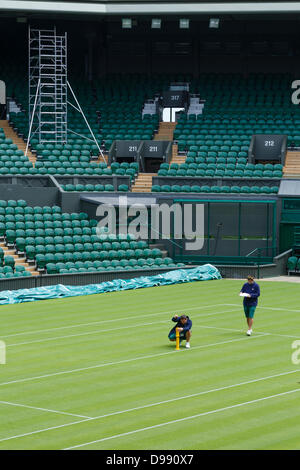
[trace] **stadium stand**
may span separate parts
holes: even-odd
[[[2,240],[0,247],[1,273],[7,277],[24,275],[37,274],[45,272],[49,274],[88,272],[136,269],[155,269],[159,267],[168,267],[183,266],[182,263],[174,263],[167,253],[159,248],[151,248],[147,242],[142,240],[136,241],[133,235],[116,235],[104,233],[98,235],[96,228],[98,222],[93,219],[89,219],[87,213],[64,213],[59,206],[28,206],[24,200],[0,200],[0,236]]]
[[[220,187],[233,187],[232,192],[236,192],[234,178],[244,178],[243,191],[248,192],[247,186],[257,192],[255,181],[253,185],[248,179],[273,179],[273,184],[263,184],[259,186],[274,188],[259,192],[275,193],[283,173],[283,165],[278,163],[254,164],[248,162],[248,152],[251,136],[256,133],[286,133],[289,147],[300,146],[299,125],[299,112],[287,99],[287,84],[290,78],[284,75],[250,75],[247,79],[237,74],[224,75],[204,74],[197,80],[190,77],[191,93],[201,93],[205,101],[203,113],[197,115],[182,113],[177,123],[159,123],[157,114],[142,115],[141,111],[146,93],[151,96],[166,89],[171,79],[180,78],[175,76],[162,76],[151,81],[143,75],[131,77],[112,76],[109,81],[97,81],[91,87],[77,80],[75,87],[93,131],[103,150],[107,152],[114,140],[170,139],[178,145],[170,163],[162,163],[156,176],[172,178],[193,177],[196,183],[188,183],[199,193],[199,187],[208,193],[206,181],[200,182],[206,178],[218,178],[221,182],[213,181],[209,188]],[[17,144],[2,131],[0,148],[1,158],[0,174],[103,175],[123,174],[130,176],[133,192],[159,190],[169,192],[168,186],[175,187],[174,192],[187,192],[186,185],[177,180],[152,184],[152,177],[156,173],[139,175],[138,163],[115,162],[110,166],[100,157],[98,147],[88,137],[89,131],[79,114],[72,110],[69,115],[71,132],[66,144],[39,144],[35,137],[30,142],[31,155],[28,159]],[[11,90],[23,112],[10,113],[10,123],[19,139],[28,134],[27,95],[19,85],[18,74],[6,71]],[[102,186],[85,188],[79,187],[76,191],[103,191]],[[121,185],[120,191],[128,191],[125,186]],[[73,191],[72,187],[66,187],[66,191]],[[272,90],[267,96],[265,90]]]
[[[157,197],[181,193],[183,197],[189,194],[226,198],[241,198],[250,196],[267,200],[277,195],[281,181],[287,170],[289,176],[297,171],[296,152],[290,152],[300,147],[300,110],[290,102],[289,85],[293,75],[274,73],[270,74],[202,73],[198,78],[188,74],[162,74],[149,76],[145,74],[109,74],[104,78],[95,78],[91,81],[79,74],[72,78],[72,84],[104,157],[100,153],[82,117],[71,108],[68,113],[68,137],[66,143],[45,142],[40,144],[36,135],[32,138],[25,158],[26,141],[29,129],[27,89],[23,86],[24,68],[2,64],[1,73],[7,83],[8,95],[12,97],[17,106],[8,114],[8,120],[0,121],[0,176],[52,176],[61,193],[95,194],[107,196],[119,193],[151,193]],[[153,169],[147,171],[138,159],[132,161],[112,160],[110,152],[115,142],[123,140],[131,141],[168,141],[172,143],[172,153]],[[166,91],[172,82],[188,82],[191,96],[201,97],[202,103],[193,115],[191,107],[178,113],[176,123],[161,122],[158,112],[145,104]],[[249,160],[249,147],[252,136],[258,134],[286,134],[289,152],[285,162],[264,161],[255,164]],[[35,244],[24,245],[23,236],[15,238],[11,232],[5,233],[5,241],[12,243],[17,250],[23,250],[31,271],[38,273],[66,273],[66,266],[53,267],[53,252],[35,252]],[[150,259],[144,266],[159,266],[161,256],[144,256],[139,252],[140,257],[127,264],[128,258],[85,259],[84,262],[96,262],[98,270],[128,269],[133,266],[142,266],[143,259]],[[37,243],[42,246],[53,249],[53,243]],[[60,259],[59,263],[76,262],[72,259],[67,261]],[[88,267],[80,265],[81,272]],[[177,265],[171,260],[170,267]],[[114,240],[118,244],[124,240]],[[81,233],[76,236],[90,235]],[[127,177],[122,180],[115,177]]]

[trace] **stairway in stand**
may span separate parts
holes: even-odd
[[[159,128],[157,134],[155,135],[153,140],[164,141],[173,141],[173,136],[175,128],[177,124],[176,122],[160,122]]]
[[[26,262],[26,260],[25,256],[19,256],[16,252],[16,250],[12,247],[7,247],[4,241],[0,241],[0,246],[3,250],[4,254],[4,256],[12,256],[15,260],[15,265],[23,265],[27,271],[30,271],[32,275],[38,276],[40,272],[36,271],[36,270],[34,265],[30,265],[30,264]]]
[[[8,121],[6,120],[0,120],[0,128],[3,128],[6,138],[10,138],[14,144],[16,144],[19,150],[23,150],[25,156],[26,147],[26,144],[24,140],[18,136],[14,129],[10,126]],[[34,167],[36,160],[36,156],[31,152],[29,147],[27,154],[27,155],[29,159],[33,164]]]
[[[152,178],[153,176],[157,176],[157,173],[139,173],[132,187],[131,191],[136,193],[137,192],[151,192],[152,186]]]
[[[284,164],[283,173],[283,178],[300,178],[300,152],[298,151],[288,151],[286,155],[285,166]]]
[[[173,144],[172,149],[172,158],[171,156],[170,164],[175,163],[180,164],[185,163],[186,159],[186,155],[178,155],[178,146],[177,144]]]
[[[96,161],[97,164],[102,163],[104,163],[104,160],[107,165],[108,163],[108,154],[105,154],[106,153],[104,153],[102,158],[102,155],[99,155],[98,159]],[[103,157],[104,157],[104,159],[103,161]]]

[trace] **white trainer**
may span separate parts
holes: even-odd
[[[188,348],[190,348],[190,343],[188,342],[186,342],[186,348],[190,349]]]
[[[252,333],[252,329],[249,329],[247,332],[247,336],[251,336]]]

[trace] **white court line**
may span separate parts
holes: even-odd
[[[28,345],[36,343],[42,343],[51,341],[56,340],[82,336],[91,335],[99,333],[103,333],[139,327],[155,325],[161,323],[170,323],[170,320],[163,320],[159,321],[154,322],[131,325],[115,328],[97,330],[93,330],[93,331],[75,334],[48,338],[29,341],[18,343],[6,344],[6,348],[24,345]],[[197,316],[203,317],[219,315],[232,312],[232,309],[228,311],[217,312],[206,314],[195,315],[194,317],[199,317]]]
[[[226,407],[221,408],[217,409],[178,419],[146,427],[123,433],[100,439],[85,443],[80,444],[63,449],[64,450],[68,450],[86,446],[126,436],[149,430],[156,429],[165,426],[178,423],[197,418],[229,410],[259,402],[279,397],[298,392],[300,391],[300,388],[288,391],[249,401],[240,403]]]
[[[161,312],[150,313],[143,315],[134,316],[130,317],[128,316],[115,319],[109,319],[109,323],[114,322],[127,320],[128,318],[133,319],[146,317],[173,313],[180,312],[187,312],[190,310],[201,310],[207,308],[212,308],[220,306],[231,306],[235,307],[242,308],[242,304],[215,304],[209,305],[186,308],[186,306],[180,309],[176,310],[172,310]],[[103,319],[95,322],[83,323],[75,325],[67,325],[67,326],[38,330],[27,331],[1,336],[1,338],[5,338],[22,335],[26,335],[42,333],[52,331],[64,329],[74,328],[99,324],[103,323]],[[264,307],[259,304],[258,309],[267,309],[281,311],[288,311],[293,312],[300,313],[300,310],[282,308]]]
[[[45,412],[58,414],[67,415],[75,417],[87,418],[90,419],[91,417],[86,416],[72,413],[64,412],[56,410],[49,409],[38,407],[22,404],[4,401],[0,401],[0,404],[3,404],[18,407],[27,408]]]
[[[300,310],[290,309],[285,308],[281,308],[277,307],[277,308],[270,307],[266,307],[259,305],[258,304],[257,309],[266,309],[278,311],[285,311],[297,313],[300,313]],[[225,306],[233,306],[237,307],[239,305],[237,304],[222,304]]]
[[[260,331],[256,331],[255,334],[262,335],[274,336],[278,337],[291,338],[299,339],[299,337],[300,335],[296,336],[282,334],[272,333]],[[221,327],[207,326],[199,324],[196,325],[200,327],[201,328],[214,329],[228,331],[239,332],[242,330],[227,328]]]
[[[95,330],[88,332],[49,338],[41,339],[30,341],[22,342],[18,343],[6,344],[6,347],[13,347],[38,343],[43,343],[63,339],[72,338],[96,334],[128,329],[159,324],[160,323],[169,323],[169,320],[163,320],[147,323],[143,323],[121,327],[114,328],[108,329]],[[212,316],[221,315],[232,312],[232,309],[228,311],[216,312],[205,314],[194,315],[193,318],[198,317],[202,318]],[[257,332],[257,334],[262,334],[281,337],[294,338],[298,338],[298,336],[286,335],[277,333],[261,332]],[[240,331],[242,330],[223,328],[214,328],[227,331]]]
[[[176,313],[177,312],[181,312],[189,310],[197,310],[197,309],[201,310],[207,308],[211,308],[221,306],[224,304],[214,304],[212,305],[200,306],[196,307],[192,307],[187,309],[186,306],[181,309],[176,310],[172,310],[161,312],[150,313],[142,315],[132,316],[131,317],[129,313],[126,317],[124,317],[113,319],[108,318],[110,323],[114,322],[123,321],[130,319],[130,320],[140,318],[159,315]],[[1,338],[6,338],[14,336],[35,334],[47,332],[57,330],[72,328],[78,328],[78,327],[94,325],[103,323],[103,319],[95,322],[84,323],[73,325],[69,325],[61,327],[52,328],[40,330],[25,331],[17,333],[7,335],[3,336],[1,334]]]
[[[155,354],[144,356],[137,357],[114,362],[104,363],[99,364],[92,366],[70,370],[52,373],[39,376],[32,377],[14,380],[12,381],[0,383],[0,386],[7,385],[15,383],[20,383],[45,378],[62,375],[85,371],[109,366],[118,365],[141,360],[146,359],[150,359],[167,355],[175,354],[179,352],[173,349],[171,351]],[[182,350],[182,352],[190,351],[189,353],[196,350],[219,345],[248,340],[248,338],[244,337],[241,338],[225,341],[214,343],[197,346],[189,350]],[[269,335],[261,335],[253,337],[252,340],[260,338]]]
[[[300,369],[296,369],[298,370],[289,371],[259,378],[239,383],[208,390],[184,396],[178,397],[160,402],[152,403],[138,407],[132,408],[126,410],[122,410],[86,419],[60,425],[50,427],[22,434],[0,439],[0,442],[19,438],[24,437],[31,435],[49,431],[67,427],[78,424],[96,420],[112,416],[126,413],[152,407],[185,399],[186,398],[193,398],[198,396],[225,390],[240,386],[247,385],[254,383],[295,373],[300,372]]]

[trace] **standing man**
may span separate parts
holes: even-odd
[[[256,307],[258,302],[258,298],[260,295],[260,288],[258,284],[254,280],[253,276],[249,275],[247,278],[247,282],[243,286],[240,292],[240,296],[244,297],[243,303],[245,316],[246,316],[248,327],[247,335],[250,336],[252,333],[253,320]]]
[[[192,322],[190,319],[187,315],[180,315],[182,316],[175,315],[171,320],[177,324],[170,330],[168,337],[170,341],[175,341],[176,339],[176,328],[179,328],[180,336],[180,340],[181,342],[184,338],[186,341],[186,348],[190,348],[190,342],[191,332]]]

